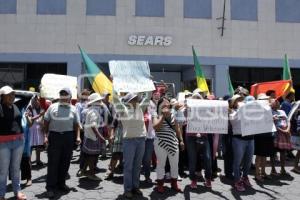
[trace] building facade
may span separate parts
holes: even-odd
[[[37,85],[43,73],[59,73],[77,76],[84,73],[82,62],[78,48],[79,44],[101,68],[105,73],[109,73],[108,60],[145,60],[149,62],[152,74],[155,80],[162,80],[175,83],[177,91],[187,88],[192,88],[195,84],[195,75],[193,67],[192,48],[193,45],[198,55],[211,89],[218,97],[228,93],[227,75],[229,72],[234,85],[241,85],[248,86],[256,82],[275,80],[280,80],[282,72],[281,68],[284,54],[289,54],[295,88],[300,88],[300,0],[150,0],[23,0],[0,0],[0,70],[1,84],[10,83],[25,89],[33,85]]]

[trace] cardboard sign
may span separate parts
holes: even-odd
[[[201,133],[222,134],[228,134],[228,101],[210,100],[202,100],[188,99],[187,102],[188,109],[187,116],[188,117],[187,122],[187,133]]]
[[[72,99],[77,99],[77,77],[69,76],[65,75],[51,74],[46,74],[42,77],[41,82],[41,87],[40,89],[41,97],[51,99],[55,99],[59,98],[59,91],[64,88],[66,87],[70,89],[72,93]]]
[[[150,71],[149,67],[148,62],[144,61],[109,61],[109,66],[110,72],[113,77],[113,88],[118,92],[136,92],[134,93],[140,92],[151,91],[155,90],[155,87],[153,82],[150,78]]]
[[[230,119],[233,131],[233,134],[238,135],[246,136],[272,132],[276,131],[276,128],[273,121],[273,117],[272,112],[270,106],[263,101],[255,101],[244,104],[240,107],[237,112],[232,113],[230,117]]]

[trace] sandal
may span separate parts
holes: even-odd
[[[19,200],[26,200],[27,198],[25,194],[21,192],[18,192],[16,196],[16,199]]]

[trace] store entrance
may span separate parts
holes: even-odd
[[[65,63],[0,63],[0,87],[7,85],[13,86],[16,89],[27,90],[31,87],[33,87],[37,90],[38,90],[42,76],[46,73],[50,73],[66,75],[67,73],[67,64]]]
[[[234,88],[237,88],[237,86],[242,86],[248,88],[246,89],[250,89],[251,85],[255,84],[255,83],[271,81],[281,80],[282,78],[282,68],[264,68],[236,67],[230,67],[230,70],[229,70],[232,83]],[[296,92],[296,99],[300,99],[300,69],[291,69],[291,71],[293,79],[293,86]]]

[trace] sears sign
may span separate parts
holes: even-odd
[[[133,46],[157,46],[166,47],[171,45],[172,43],[172,37],[170,36],[163,36],[157,35],[159,36],[148,35],[150,36],[142,35],[130,35],[128,39],[128,45]]]

